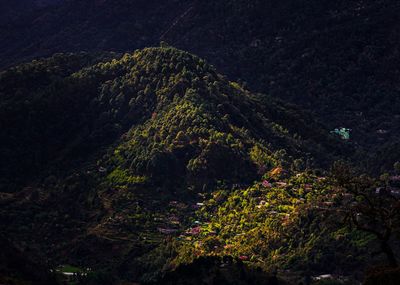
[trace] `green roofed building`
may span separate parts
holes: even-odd
[[[351,129],[345,128],[341,128],[339,129],[337,128],[334,130],[330,132],[338,135],[342,138],[341,139],[345,140],[349,140],[350,138],[350,133]]]

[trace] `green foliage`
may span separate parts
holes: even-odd
[[[107,178],[112,184],[119,185],[120,185],[141,184],[146,182],[147,178],[146,177],[138,176],[133,176],[129,175],[127,170],[122,170],[118,168],[112,171],[107,177]]]
[[[126,264],[142,264],[144,276],[150,280],[160,277],[164,269],[159,268],[164,261],[167,269],[175,254],[161,256],[157,265],[149,266],[149,253],[162,242],[166,231],[178,235],[186,230],[192,219],[197,192],[212,193],[218,185],[232,189],[250,185],[263,174],[257,172],[257,167],[266,166],[265,172],[275,165],[291,165],[293,157],[307,157],[313,141],[306,142],[290,133],[277,131],[277,125],[283,125],[289,116],[285,111],[285,105],[273,100],[267,105],[260,104],[258,97],[238,85],[232,84],[205,61],[191,54],[170,47],[142,49],[126,55],[63,55],[18,66],[0,74],[0,117],[14,120],[3,127],[1,151],[5,154],[1,168],[1,188],[13,193],[37,177],[41,187],[32,189],[25,188],[26,193],[32,193],[26,204],[10,204],[0,211],[7,218],[10,212],[20,217],[5,225],[12,235],[41,236],[34,242],[46,248],[51,239],[55,245],[48,249],[50,255],[63,250],[76,261],[82,248],[90,247],[87,252],[95,253],[102,264],[117,264],[129,250],[140,247],[144,251]],[[103,243],[115,244],[123,241],[127,242],[127,246],[116,247],[115,257],[110,260]],[[209,200],[221,204],[230,195],[228,191]],[[211,237],[204,245],[210,249],[222,242]],[[282,212],[293,211],[293,203],[279,207]],[[251,228],[254,224],[246,221],[245,225],[236,227],[240,231]],[[278,124],[274,122],[276,115],[269,117],[272,113],[280,113]],[[237,204],[241,203],[240,193],[236,192]],[[222,234],[231,236],[233,229]],[[196,255],[178,258],[194,259]],[[247,207],[249,201],[243,201],[243,207]],[[57,223],[59,231],[51,228]],[[211,235],[214,230],[211,226],[208,230]],[[37,234],[32,228],[40,228]]]
[[[11,123],[3,126],[1,153],[6,164],[1,167],[1,187],[9,192],[19,191],[24,184],[36,181],[34,189],[24,188],[21,195],[30,194],[22,203],[11,203],[0,212],[5,216],[15,214],[5,228],[17,236],[41,236],[36,242],[46,248],[51,240],[54,244],[48,254],[54,256],[61,252],[67,252],[68,257],[81,259],[82,247],[103,264],[112,264],[112,270],[126,270],[131,264],[133,273],[142,276],[144,281],[157,281],[169,270],[189,263],[203,256],[230,256],[266,270],[276,267],[299,270],[310,268],[316,272],[354,265],[365,257],[365,249],[373,239],[332,221],[337,216],[328,214],[323,210],[337,200],[328,200],[335,184],[310,169],[328,165],[341,154],[341,145],[331,139],[317,123],[310,119],[301,120],[302,116],[296,109],[264,95],[250,93],[242,86],[230,82],[205,61],[191,54],[169,47],[143,49],[121,56],[58,55],[53,58],[34,62],[10,69],[0,75],[0,118],[13,119]],[[336,182],[345,181],[352,175],[345,163],[336,163],[333,168]],[[92,275],[94,282],[111,282],[109,274]],[[111,246],[117,253],[103,251]],[[60,231],[54,231],[52,225],[59,225]],[[193,232],[195,221],[199,230]]]
[[[359,265],[360,261],[366,259],[368,254],[366,249],[376,242],[373,236],[348,227],[340,222],[340,211],[335,213],[334,203],[330,198],[335,189],[330,180],[326,178],[308,174],[294,172],[287,178],[274,182],[267,187],[260,183],[246,189],[237,190],[219,198],[223,192],[217,190],[199,212],[197,219],[203,221],[201,233],[188,243],[184,243],[176,259],[177,264],[192,262],[192,256],[221,256],[228,255],[237,258],[244,256],[249,264],[271,270],[275,268],[295,270],[311,270],[327,272],[333,271],[337,268],[345,268]],[[335,248],[341,248],[340,252]]]
[[[0,77],[1,93],[0,117],[4,122],[13,120],[3,127],[1,152],[5,154],[1,170],[2,182],[0,186],[10,192],[39,173],[46,170],[50,164],[61,171],[77,160],[85,160],[99,149],[117,141],[120,135],[125,134],[119,142],[120,146],[109,158],[110,169],[121,169],[119,173],[113,173],[110,178],[117,183],[136,183],[136,177],[149,177],[159,184],[166,180],[170,183],[191,184],[198,188],[209,188],[218,180],[231,183],[250,182],[256,177],[254,168],[270,168],[283,162],[292,160],[291,155],[302,156],[311,149],[314,154],[320,154],[321,147],[313,147],[315,142],[303,140],[280,128],[286,121],[285,107],[274,101],[267,105],[261,105],[257,97],[237,85],[231,83],[203,60],[193,55],[168,47],[146,49],[122,56],[110,54],[100,55],[74,54],[56,55],[51,58],[24,64],[3,72]],[[278,108],[283,110],[278,123],[274,122],[275,116],[269,117]],[[275,149],[275,145],[286,149],[284,153]],[[332,158],[328,157],[319,161],[322,165]],[[24,177],[17,175],[21,168],[25,173]]]
[[[257,145],[255,145],[250,151],[250,159],[258,166],[259,170],[264,170],[264,171],[273,167],[276,166],[276,160],[275,160],[269,155],[266,152],[263,148]]]

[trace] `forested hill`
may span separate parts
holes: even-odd
[[[237,83],[230,81],[205,61],[189,53],[169,47],[142,49],[129,54],[57,54],[50,58],[23,64],[2,72],[0,76],[1,168],[1,231],[27,251],[38,252],[47,259],[51,267],[71,263],[77,265],[94,267],[96,271],[106,270],[109,274],[131,280],[157,280],[171,262],[168,248],[177,246],[178,239],[164,237],[189,231],[201,202],[218,189],[234,190],[247,188],[267,175],[288,177],[293,173],[313,170],[321,174],[335,160],[352,153],[352,148],[330,135],[328,131],[305,113],[265,95],[251,93]],[[194,255],[179,258],[193,258]]]
[[[381,169],[388,169],[399,157],[397,140],[400,122],[398,94],[399,58],[399,4],[395,0],[329,1],[306,0],[260,1],[239,0],[201,1],[186,0],[146,1],[139,0],[131,1],[82,1],[70,0],[60,5],[44,8],[20,17],[5,20],[1,26],[0,41],[0,66],[7,66],[36,57],[49,56],[56,52],[85,51],[115,51],[124,52],[147,46],[158,45],[160,41],[165,41],[174,46],[200,55],[233,80],[247,82],[250,88],[300,105],[312,112],[331,129],[342,126],[352,129],[352,141],[362,149],[363,165],[376,172]]]
[[[160,176],[181,176],[185,168],[195,167],[212,172],[202,174],[205,180],[224,179],[237,180],[246,177],[251,180],[255,173],[254,164],[249,159],[249,151],[258,144],[271,154],[280,150],[286,156],[302,159],[304,165],[327,167],[336,158],[344,154],[351,154],[351,148],[338,141],[308,115],[289,105],[284,105],[271,97],[251,94],[239,85],[218,74],[213,67],[193,55],[171,48],[151,48],[122,56],[115,54],[59,54],[51,58],[20,65],[0,74],[0,115],[2,124],[1,147],[4,162],[1,169],[2,189],[10,189],[30,180],[42,171],[54,171],[59,168],[66,169],[86,159],[88,155],[115,142],[122,135],[130,131],[131,140],[142,143],[124,145],[131,151],[129,168],[138,169],[143,175],[158,158],[167,165],[158,170]],[[213,172],[222,171],[213,178]],[[175,168],[176,174],[167,173]],[[19,176],[22,170],[25,176]],[[212,163],[207,166],[202,163]]]

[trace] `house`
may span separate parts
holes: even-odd
[[[273,185],[266,180],[265,179],[262,183],[263,187],[267,188],[271,188],[272,186]]]
[[[310,191],[308,190],[312,190],[312,185],[310,184],[304,184],[304,189]]]
[[[394,175],[396,176],[392,176],[388,179],[390,179],[390,181],[400,181],[400,175]]]
[[[285,172],[281,167],[277,167],[273,169],[272,169],[269,174],[270,174],[270,176],[274,177],[279,176]]]
[[[200,234],[202,229],[201,228],[200,226],[192,228],[191,228],[186,231],[187,234],[190,235],[196,235]]]
[[[350,138],[350,133],[351,129],[346,128],[342,127],[343,128],[337,128],[330,132],[337,135],[341,137],[342,140],[349,140]]]
[[[400,189],[394,188],[393,187],[390,191],[390,194],[395,197],[398,198],[400,198]]]
[[[167,219],[167,221],[171,224],[176,225],[180,225],[180,220],[178,216],[172,215],[173,216],[169,216]]]
[[[324,280],[334,279],[333,275],[329,274],[324,274],[322,275],[321,275],[313,277],[313,279],[317,281]]]
[[[187,208],[189,206],[183,203],[178,203],[176,206],[177,209],[183,210]]]

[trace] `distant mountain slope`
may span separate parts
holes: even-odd
[[[249,85],[270,95],[288,100],[311,110],[324,122],[333,129],[338,126],[347,126],[352,129],[352,139],[372,154],[383,144],[392,149],[392,144],[399,140],[399,111],[400,103],[398,94],[399,86],[399,20],[400,5],[395,1],[279,1],[226,1],[212,2],[203,1],[164,38],[175,46],[189,48],[194,52],[208,59],[228,75],[247,81]],[[399,159],[400,154],[395,151],[388,165]],[[374,158],[368,162],[379,169],[381,163]]]
[[[0,25],[1,34],[0,57],[0,66],[10,65],[37,57],[49,56],[57,52],[106,51],[132,51],[137,48],[142,48],[159,42],[159,38],[168,23],[172,22],[187,6],[186,1],[167,0],[162,2],[154,0],[147,1],[141,0],[130,1],[126,0],[109,1],[95,0],[84,1],[76,0],[69,0],[60,5],[51,6],[40,9],[29,9],[30,13],[25,13],[23,17],[12,17]],[[10,9],[9,15],[20,8]]]

